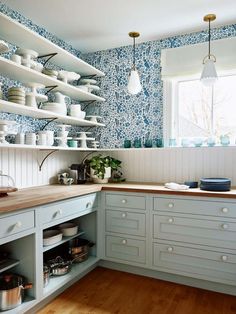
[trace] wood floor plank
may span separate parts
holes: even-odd
[[[36,313],[40,314],[236,314],[236,297],[195,288],[150,278],[98,267],[78,282],[68,289],[45,307]]]

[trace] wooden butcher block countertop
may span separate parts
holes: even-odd
[[[13,193],[9,193],[9,195],[0,199],[0,213],[8,212],[21,209],[24,209],[49,203],[73,197],[80,196],[101,191],[101,190],[108,191],[135,192],[177,195],[191,196],[212,197],[234,199],[236,200],[236,188],[228,192],[217,192],[203,191],[199,189],[192,189],[181,191],[176,191],[170,190],[159,184],[151,183],[129,182],[124,183],[92,184],[64,186],[66,185],[51,185],[22,189]]]

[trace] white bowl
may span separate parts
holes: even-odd
[[[44,231],[43,232],[43,246],[47,246],[52,245],[61,241],[62,239],[62,235],[63,235],[61,231],[57,230],[46,230]]]
[[[61,231],[65,237],[69,236],[73,236],[77,234],[78,232],[78,225],[77,225],[74,223],[63,223],[58,226]]]

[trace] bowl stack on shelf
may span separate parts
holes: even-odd
[[[25,101],[26,97],[24,88],[20,87],[12,87],[8,89],[8,99],[11,103],[12,102],[22,105],[25,105]]]

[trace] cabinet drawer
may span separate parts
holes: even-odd
[[[14,215],[2,218],[0,218],[0,237],[6,237],[29,229],[34,228],[35,225],[34,220],[34,211],[30,211],[28,212]]]
[[[134,213],[125,211],[111,210],[106,210],[106,231],[110,232],[114,232],[127,234],[141,236],[145,236],[145,224],[146,226],[145,219],[145,214],[141,213]]]
[[[154,215],[154,220],[153,237],[156,238],[177,241],[206,245],[214,246],[218,247],[236,249],[236,222],[230,222],[222,220],[224,219],[218,220],[198,219],[190,217],[166,216]]]
[[[225,283],[234,284],[236,283],[236,255],[220,252],[215,251],[211,251],[203,249],[186,247],[179,245],[172,244],[171,242],[165,244],[161,243],[153,243],[153,265],[160,268],[165,268],[165,272],[169,270],[173,273],[184,273],[184,275],[188,275],[188,273],[190,277],[202,278],[208,280]]]
[[[225,217],[236,218],[236,203],[218,202],[214,201],[214,202],[206,200],[207,201],[197,200],[191,200],[171,198],[155,197],[153,205],[153,209],[159,211],[169,211],[174,212],[187,213],[199,215],[210,215],[214,216]]]
[[[120,260],[133,262],[138,263],[142,263],[144,264],[146,259],[145,254],[146,256],[145,249],[145,241],[140,240],[136,240],[123,237],[120,237],[106,236],[106,256],[111,258]]]
[[[106,206],[109,207],[129,208],[138,209],[146,209],[146,201],[145,196],[140,196],[124,194],[114,194],[106,193]]]
[[[54,203],[43,206],[40,213],[41,218],[41,222],[44,224],[53,222],[71,215],[79,214],[84,211],[92,209],[95,203],[96,198],[96,194],[91,194],[84,196]]]

